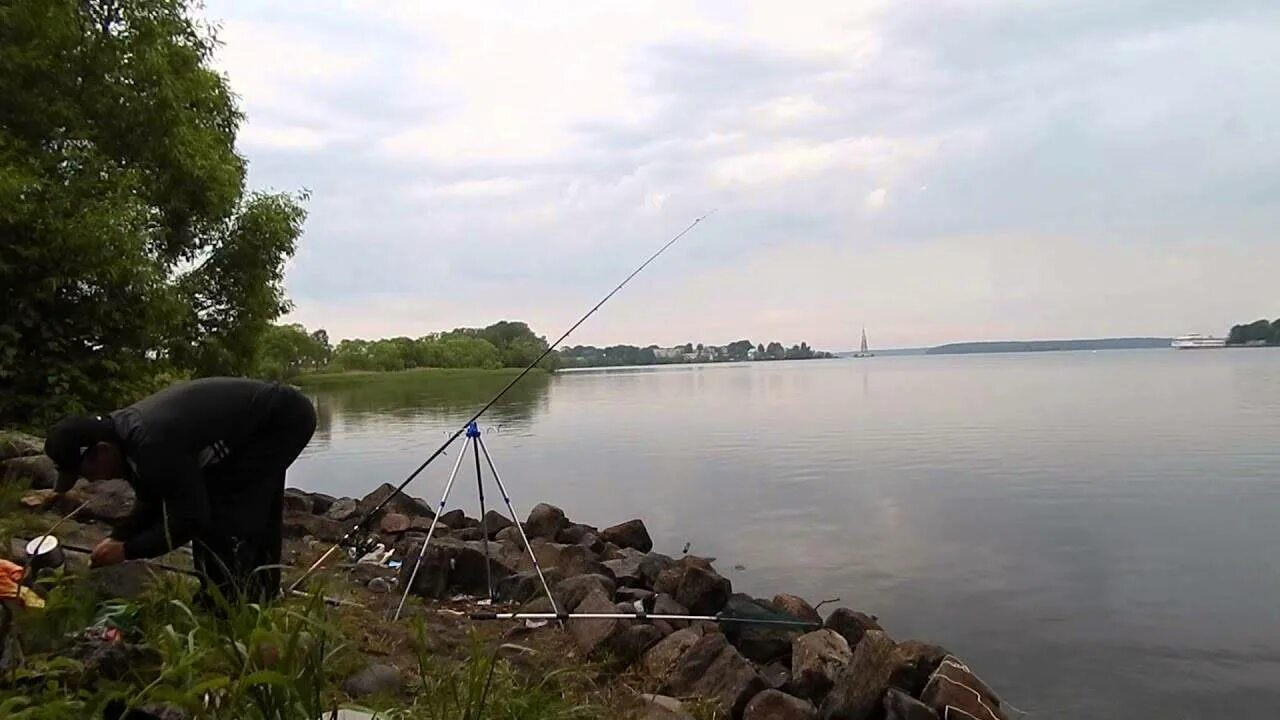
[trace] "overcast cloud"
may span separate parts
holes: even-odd
[[[255,187],[311,190],[310,219],[287,281],[298,321],[336,337],[402,335],[522,318],[554,336],[667,238],[710,209],[718,211],[579,331],[573,342],[659,344],[777,339],[831,349],[854,348],[862,324],[879,347],[924,345],[961,340],[1223,332],[1232,322],[1280,314],[1280,202],[1280,5],[1274,2],[1163,0],[978,0],[970,2],[539,2],[210,2],[203,14],[221,26],[219,59],[249,116],[239,139]]]

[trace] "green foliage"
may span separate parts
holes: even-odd
[[[548,347],[545,339],[533,333],[525,323],[503,321],[483,328],[459,328],[446,333],[435,333],[418,338],[399,337],[377,340],[350,339],[341,341],[333,351],[328,370],[335,372],[365,371],[372,372],[389,372],[420,368],[481,368],[524,367],[533,362]],[[548,369],[554,366],[554,354],[541,364]]]
[[[177,376],[244,371],[253,360],[257,337],[287,306],[280,289],[280,271],[300,232],[303,213],[297,195],[244,195],[245,164],[233,144],[242,117],[225,79],[210,66],[216,38],[193,19],[183,0],[53,0],[0,4],[0,186],[0,372],[0,420],[25,424],[42,423],[68,411],[114,408]]]
[[[310,334],[301,324],[271,325],[259,341],[253,374],[257,377],[280,380],[292,377],[304,370],[314,370],[328,364],[334,350],[328,345],[327,333],[322,329]]]
[[[674,357],[658,356],[656,345],[643,348],[627,345],[616,345],[602,348],[586,345],[574,346],[562,349],[559,354],[562,363],[569,367],[602,367],[647,365],[689,362],[718,362],[733,361],[831,358],[832,354],[812,350],[805,341],[788,349],[779,342],[770,342],[767,348],[762,344],[753,346],[752,341],[743,339],[724,346],[712,346],[691,343],[673,348],[681,351],[682,355]],[[683,355],[693,355],[689,359]]]
[[[1252,344],[1257,345],[1280,345],[1280,319],[1272,322],[1261,319],[1249,324],[1233,326],[1230,331],[1227,342],[1232,345]]]

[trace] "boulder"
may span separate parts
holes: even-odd
[[[510,575],[495,583],[495,593],[499,601],[519,603],[524,603],[538,596],[545,596],[545,590],[541,579],[535,571],[523,571]],[[554,585],[559,579],[556,569],[544,569],[544,577],[549,585]]]
[[[851,662],[853,653],[844,637],[832,630],[825,628],[802,635],[794,641],[792,648],[790,689],[795,695],[820,703],[833,685],[841,670]]]
[[[311,493],[310,496],[312,500],[312,512],[315,514],[324,514],[330,509],[336,500],[333,496],[322,493]]]
[[[404,679],[399,669],[394,666],[386,664],[372,664],[351,676],[343,684],[343,691],[352,697],[358,698],[379,695],[390,695],[397,694],[404,688]]]
[[[599,533],[601,538],[606,542],[611,542],[623,548],[632,548],[646,553],[652,550],[653,543],[642,520],[634,519],[605,529]]]
[[[699,638],[683,655],[672,670],[663,686],[663,692],[676,696],[701,696],[717,701],[730,717],[740,718],[747,703],[757,694],[766,689],[765,684],[748,661],[744,658],[718,633],[708,633]]]
[[[612,641],[610,649],[610,658],[615,669],[622,669],[630,666],[640,659],[644,654],[648,650],[664,639],[665,635],[659,628],[651,624],[634,624],[627,628]]]
[[[460,509],[455,509],[445,513],[440,516],[440,522],[451,529],[460,530],[473,526],[479,523],[475,523],[465,516],[465,513]]]
[[[494,539],[497,533],[503,529],[513,525],[511,519],[495,510],[488,510],[483,517],[482,526],[488,533],[489,539]]]
[[[411,525],[411,520],[408,516],[398,513],[386,513],[379,521],[378,527],[380,532],[391,535],[400,534],[410,529]]]
[[[743,656],[757,663],[765,664],[772,661],[790,658],[792,642],[803,633],[802,629],[786,625],[733,622],[726,624],[724,632],[729,642],[735,646]],[[771,619],[788,619],[778,609],[766,601],[755,599],[743,594],[733,594],[723,608],[723,614],[728,617]]]
[[[884,631],[868,630],[854,649],[851,662],[838,675],[832,688],[822,704],[821,709],[823,720],[866,720],[875,716],[882,708],[882,698],[889,686],[889,681],[895,666],[895,644]]]
[[[588,535],[599,535],[598,529],[592,526],[578,523],[568,523],[558,531],[555,539],[559,542],[569,544],[579,544],[584,537]]]
[[[688,608],[692,614],[703,615],[713,615],[723,609],[732,593],[731,581],[712,570],[707,570],[695,565],[684,567],[673,595],[676,601]]]
[[[488,595],[490,577],[495,586],[499,581],[516,571],[491,554],[487,562],[482,542],[459,542],[449,538],[441,538],[438,544],[449,553],[452,565],[449,575],[449,586],[469,594],[478,595]],[[433,538],[432,545],[436,545],[437,541]],[[490,547],[490,553],[497,548]]]
[[[689,615],[688,609],[679,603],[669,595],[664,593],[655,595],[649,610],[650,613],[656,615]],[[686,627],[690,624],[688,620],[673,620],[667,620],[677,629]]]
[[[598,555],[602,561],[621,559],[624,556],[621,547],[611,542],[605,542],[603,550],[599,551]]]
[[[329,542],[338,542],[345,533],[345,525],[329,517],[307,514],[290,514],[284,516],[282,529],[284,536],[297,538],[309,535],[317,539]]]
[[[88,577],[90,590],[97,598],[133,600],[143,594],[156,576],[156,572],[148,563],[137,561],[129,561],[119,564],[91,570]]]
[[[883,703],[885,714],[885,720],[939,720],[938,714],[928,706],[904,692],[896,688],[890,688],[884,696]]]
[[[0,462],[15,458],[42,455],[44,442],[41,438],[17,431],[0,431]]]
[[[103,481],[81,484],[68,495],[76,494],[75,501],[82,502],[78,496],[82,491],[88,503],[78,515],[81,520],[90,519],[110,523],[116,523],[129,516],[134,506],[135,496],[133,489],[124,479],[114,479]]]
[[[424,535],[431,530],[433,519],[428,517],[416,516],[411,518],[410,523],[409,531],[413,531],[420,532]],[[450,534],[451,529],[438,522],[435,527],[433,537],[443,537]]]
[[[540,503],[531,510],[525,526],[526,532],[531,539],[536,537],[556,541],[560,532],[569,526],[569,522],[563,510],[555,506],[544,503]]]
[[[367,585],[368,589],[372,592],[380,594],[390,593],[395,587],[391,579],[383,577],[377,577],[370,580]]]
[[[782,690],[787,686],[791,678],[791,672],[785,665],[780,662],[774,662],[759,667],[758,671],[764,681],[769,688]]]
[[[594,591],[598,591],[612,602],[615,586],[614,581],[606,576],[590,574],[570,577],[552,585],[552,592],[558,608],[563,612],[574,612],[586,597]]]
[[[643,556],[638,553],[634,556],[626,555],[624,550],[624,556],[614,560],[608,560],[603,563],[613,574],[618,584],[627,587],[644,587],[643,578],[640,568],[641,560]],[[636,551],[628,551],[634,553]]]
[[[1007,720],[1008,716],[1003,705],[995,693],[964,664],[951,656],[947,656],[930,678],[920,697],[921,702],[933,709],[941,717],[956,716],[981,720]],[[959,711],[968,715],[962,715],[952,711]]]
[[[385,500],[389,498],[379,511],[379,515],[392,512],[410,516],[422,516],[431,517],[433,514],[426,502],[397,491],[395,487],[388,483],[384,483],[359,501],[358,505],[360,514],[367,514]]]
[[[561,563],[562,552],[569,546],[538,539],[540,540],[531,540],[531,549],[540,566],[544,568],[558,567]],[[518,550],[522,564],[529,563],[529,551]]]
[[[949,654],[947,650],[941,647],[917,641],[906,641],[898,644],[896,649],[897,663],[891,681],[892,686],[903,690],[912,697],[920,697],[929,679]]]
[[[284,513],[300,513],[311,514],[315,512],[315,504],[310,494],[296,488],[286,488],[283,492],[282,501],[282,505]]]
[[[450,565],[448,553],[433,541],[423,555],[410,592],[421,597],[439,599],[447,596]],[[400,568],[398,585],[402,588],[408,587],[421,546],[420,541],[406,552],[405,559]]]
[[[523,540],[520,535],[520,529],[514,524],[495,533],[494,540],[505,545],[509,545],[518,550],[523,551],[524,547]]]
[[[743,713],[743,720],[817,720],[818,716],[816,708],[809,702],[786,694],[775,689],[768,689],[754,696],[746,706]]]
[[[636,602],[640,602],[647,612],[653,612],[653,602],[656,595],[651,591],[640,588],[624,587],[620,587],[613,593],[616,600],[626,602],[632,604]]]
[[[586,574],[601,574],[613,579],[613,572],[602,563],[595,559],[586,547],[579,545],[567,545],[562,547],[557,565],[566,577],[571,577]]]
[[[650,589],[655,589],[655,584],[660,574],[664,571],[673,568],[676,564],[675,560],[668,556],[658,553],[650,552],[645,555],[640,562],[640,568],[643,586]]]
[[[566,623],[568,631],[579,651],[586,657],[597,657],[613,650],[612,641],[623,633],[630,625],[630,621],[622,619],[571,619]],[[576,607],[575,611],[581,613],[613,613],[617,610],[611,599],[598,588],[592,588]]]
[[[815,628],[823,624],[821,616],[807,601],[797,596],[789,594],[776,594],[772,600],[772,604],[787,614],[799,619],[815,623]]]
[[[456,536],[459,540],[471,542],[476,541],[481,541],[484,537],[484,533],[481,527],[477,526],[465,528],[456,532]]]
[[[689,714],[680,701],[674,698],[660,695],[645,694],[641,696],[643,705],[637,720],[693,720],[693,716]]]
[[[642,668],[647,675],[656,680],[660,684],[664,684],[677,664],[684,655],[704,634],[700,628],[686,628],[675,632],[658,642],[644,654],[642,661]]]
[[[27,483],[32,489],[51,489],[55,486],[58,473],[57,469],[52,460],[43,454],[16,457],[0,462],[0,479],[9,484],[20,483]]]
[[[845,608],[838,608],[826,620],[825,627],[833,630],[840,634],[848,641],[850,648],[855,648],[865,633],[870,630],[882,630],[875,617]]]
[[[360,513],[359,505],[356,500],[349,498],[341,498],[334,501],[324,515],[328,519],[340,522],[344,522],[356,518]]]

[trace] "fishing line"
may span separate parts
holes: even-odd
[[[386,497],[365,513],[349,531],[323,554],[298,578],[290,586],[290,592],[295,590],[335,552],[353,538],[364,533],[366,525],[396,496],[455,441],[463,434],[469,425],[475,422],[563,342],[571,334],[644,269],[712,213],[697,218],[668,241],[626,277],[551,344],[532,362],[456,430],[425,460]]]

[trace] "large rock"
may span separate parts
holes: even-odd
[[[41,438],[17,431],[0,431],[0,462],[14,458],[33,456],[42,454],[44,442]]]
[[[792,642],[803,633],[802,629],[794,626],[766,623],[732,622],[726,623],[724,632],[728,640],[748,659],[761,664],[790,657]],[[785,620],[790,619],[766,601],[755,599],[743,594],[733,594],[725,605],[721,614],[727,617],[775,620]]]
[[[683,656],[704,634],[701,628],[685,628],[669,635],[657,643],[644,654],[642,661],[642,669],[660,684],[665,684],[672,671]]]
[[[309,535],[317,539],[329,542],[338,542],[345,533],[345,525],[326,516],[306,514],[290,514],[283,517],[283,536],[298,538]]]
[[[688,608],[691,613],[701,615],[713,615],[723,609],[732,593],[732,583],[714,571],[692,562],[686,562],[687,557],[660,575],[653,589],[658,592],[671,594],[680,604]]]
[[[699,638],[683,655],[672,670],[663,686],[665,693],[677,696],[701,696],[717,701],[730,717],[740,718],[747,703],[757,694],[767,687],[750,663],[737,652],[720,633],[708,633]]]
[[[310,495],[312,502],[312,512],[316,514],[323,514],[327,512],[336,501],[336,497],[322,493],[311,493]]]
[[[885,715],[885,720],[939,720],[938,714],[928,706],[904,692],[896,688],[890,688],[886,693],[883,700]]]
[[[586,547],[579,545],[567,545],[562,548],[559,555],[557,566],[566,577],[571,577],[586,574],[597,574],[604,575],[613,579],[613,572],[594,557]]]
[[[360,515],[360,509],[359,504],[356,500],[349,498],[341,498],[334,501],[329,508],[324,514],[325,518],[340,522],[345,522],[355,518]]]
[[[493,539],[497,542],[509,545],[518,550],[523,551],[525,546],[520,534],[520,528],[513,524],[495,533]]]
[[[645,555],[633,550],[624,550],[621,558],[613,560],[608,560],[603,563],[613,574],[619,586],[643,588],[644,584],[641,569],[641,561]]]
[[[450,554],[452,566],[449,577],[449,586],[471,595],[487,595],[489,591],[489,579],[495,584],[515,571],[492,554],[497,548],[490,546],[490,559],[486,560],[483,542],[462,542],[454,541],[450,538],[441,538],[440,543]],[[431,544],[436,544],[434,537]]]
[[[655,589],[655,584],[659,576],[665,571],[674,568],[677,562],[670,557],[659,553],[649,552],[640,560],[640,569],[644,588]]]
[[[282,502],[282,508],[285,513],[300,513],[311,514],[315,512],[315,503],[310,494],[296,488],[287,488],[283,491]]]
[[[664,639],[665,635],[661,629],[651,624],[634,624],[626,628],[613,640],[610,650],[610,658],[615,669],[622,669],[630,666],[642,657],[645,652]]]
[[[689,615],[688,609],[679,603],[669,595],[665,594],[656,594],[651,605],[648,612],[655,615]],[[678,619],[666,620],[675,628],[683,628],[689,626],[689,621]]]
[[[115,479],[89,483],[81,482],[68,494],[68,499],[78,505],[87,500],[88,504],[78,513],[78,518],[82,520],[88,519],[111,523],[117,523],[130,515],[136,499],[133,489],[125,480]]]
[[[632,548],[646,553],[652,550],[653,543],[642,520],[634,519],[605,529],[600,532],[600,536],[606,543],[611,542],[623,548]]]
[[[0,462],[0,479],[9,484],[26,483],[33,489],[51,489],[55,486],[58,473],[57,469],[52,460],[44,455],[36,455],[16,457]]]
[[[790,670],[781,662],[774,662],[758,667],[758,672],[769,688],[783,690],[787,686],[790,681],[791,675]]]
[[[567,622],[567,629],[579,651],[586,657],[597,657],[613,650],[612,641],[619,636],[630,626],[631,622],[623,619],[592,619],[572,619]],[[578,613],[617,613],[615,605],[599,588],[593,588],[574,610]]]
[[[950,653],[942,647],[917,641],[906,641],[898,644],[896,649],[897,663],[890,684],[903,690],[913,697],[920,697],[929,679]]]
[[[488,533],[489,539],[494,539],[498,532],[513,525],[511,519],[495,510],[490,510],[485,513],[482,522],[482,526]]]
[[[552,593],[558,609],[563,612],[571,612],[576,611],[580,603],[593,591],[597,591],[612,602],[615,586],[614,581],[606,576],[590,574],[570,577],[552,585]]]
[[[402,492],[397,492],[396,488],[388,483],[384,483],[359,501],[359,510],[362,515],[369,513],[385,499],[390,498],[387,502],[379,511],[379,515],[392,512],[410,516],[424,516],[429,517],[433,515],[428,505],[422,500],[408,496]]]
[[[948,718],[948,708],[968,714],[958,716],[978,720],[1007,720],[1007,714],[1002,703],[992,690],[963,663],[953,657],[947,657],[930,678],[920,698],[921,702],[933,709],[941,717]],[[957,716],[957,712],[950,712],[950,716]]]
[[[743,720],[817,720],[818,715],[815,707],[809,702],[786,694],[775,689],[768,689],[758,694],[747,704],[743,713]]]
[[[563,528],[558,531],[555,539],[559,542],[569,544],[580,544],[583,538],[589,535],[599,535],[599,530],[593,526],[577,523],[567,523]]]
[[[852,661],[838,675],[834,685],[822,704],[821,711],[824,720],[866,720],[873,717],[882,707],[881,702],[890,681],[896,662],[894,643],[884,631],[868,630],[854,649]]]
[[[772,604],[787,614],[799,619],[815,623],[815,629],[823,624],[821,616],[807,601],[797,596],[789,594],[776,594],[772,600]]]
[[[495,583],[495,590],[498,600],[504,602],[524,603],[538,596],[545,596],[546,592],[542,582],[536,571],[523,571],[510,575]],[[549,585],[554,585],[559,579],[556,569],[544,569],[544,577]]]
[[[825,627],[833,630],[842,635],[848,642],[851,648],[855,648],[865,633],[870,630],[882,630],[875,617],[845,608],[838,608],[826,620]]]
[[[411,521],[410,517],[399,513],[386,513],[379,521],[378,527],[380,532],[390,535],[394,535],[406,532],[411,528]]]
[[[421,547],[420,540],[416,545],[412,545],[405,554],[405,559],[399,570],[399,587],[404,588],[408,586],[410,577],[414,578],[410,593],[423,597],[437,599],[447,597],[450,565],[448,553],[434,541],[426,550],[418,566],[417,575],[413,577],[414,567]]]
[[[526,533],[531,539],[536,537],[554,541],[558,540],[558,533],[569,526],[569,522],[563,510],[555,506],[544,503],[540,503],[531,510],[525,526]]]
[[[440,523],[454,530],[461,530],[479,524],[466,517],[465,513],[460,509],[455,509],[444,513],[440,517]]]
[[[633,605],[638,601],[647,612],[652,612],[655,595],[652,591],[641,588],[619,587],[614,594],[615,600],[626,602]]]
[[[404,686],[404,680],[400,670],[389,664],[372,664],[348,678],[343,684],[343,690],[349,695],[357,698],[378,695],[389,695],[398,694]]]
[[[801,636],[794,641],[792,648],[790,689],[797,695],[820,703],[833,685],[840,672],[852,659],[853,654],[846,640],[839,634],[832,630],[824,628]]]

